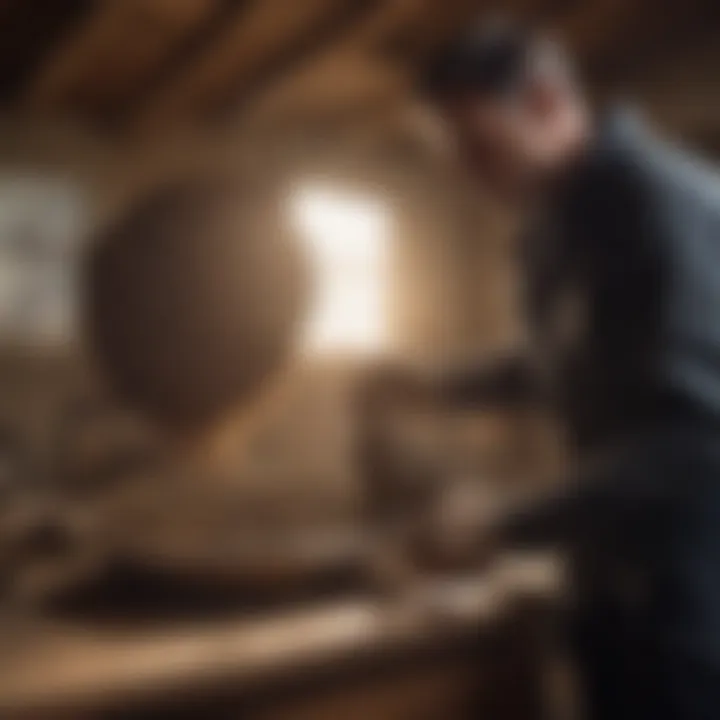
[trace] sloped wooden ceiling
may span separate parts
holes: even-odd
[[[493,3],[474,0],[0,0],[0,102],[6,113],[47,118],[69,116],[115,133],[162,133],[175,124],[205,128],[246,115],[342,122],[345,117],[360,125],[364,114],[375,116],[378,108],[406,103],[411,72],[430,49],[480,13],[501,13],[553,27],[579,57],[583,66],[598,87],[610,88],[633,81],[636,87],[649,88],[656,103],[675,113],[677,122],[708,128],[720,126],[720,107],[708,101],[707,113],[678,112],[672,98],[692,78],[707,85],[720,67],[716,51],[711,60],[698,49],[716,47],[720,38],[720,3],[713,0],[499,0]],[[684,67],[681,80],[669,70]]]

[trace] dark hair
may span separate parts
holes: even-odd
[[[419,92],[425,98],[436,101],[463,95],[478,94],[497,96],[512,92],[522,81],[526,75],[533,39],[531,34],[515,26],[491,24],[481,21],[439,49],[424,67],[419,81]]]

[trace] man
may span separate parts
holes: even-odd
[[[559,413],[578,463],[578,477],[564,497],[552,498],[510,518],[498,532],[508,542],[556,542],[569,551],[575,582],[574,640],[593,718],[720,718],[720,200],[720,179],[695,158],[662,141],[626,112],[595,115],[561,52],[552,43],[511,30],[478,29],[473,29],[437,56],[425,77],[424,88],[479,181],[510,210],[528,215],[530,227],[520,250],[528,324],[528,352],[540,386]]]

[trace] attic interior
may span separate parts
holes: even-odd
[[[376,535],[365,512],[368,485],[353,450],[359,420],[351,399],[356,388],[394,357],[428,373],[496,356],[522,341],[514,247],[519,218],[506,217],[437,150],[434,126],[414,94],[415,75],[433,51],[478,17],[505,17],[550,30],[571,53],[598,103],[628,101],[667,133],[711,157],[720,151],[720,6],[712,0],[444,0],[0,0],[0,619],[6,651],[0,652],[0,716],[10,718],[182,718],[323,719],[542,718],[575,718],[570,665],[561,648],[541,639],[551,621],[562,573],[554,556],[508,556],[490,570],[462,530],[497,497],[558,482],[565,462],[552,418],[536,407],[505,406],[459,411],[430,407],[413,391],[393,430],[400,471],[428,478],[430,500],[415,502],[426,486],[401,489],[419,549],[410,560],[394,539]],[[269,422],[251,435],[242,422],[222,433],[222,464],[190,439],[168,444],[155,425],[113,396],[87,350],[83,332],[82,260],[95,233],[158,183],[241,171],[252,185],[278,182],[284,189],[281,211],[303,240],[314,282],[308,312]]]

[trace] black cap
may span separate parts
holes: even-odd
[[[530,34],[514,26],[483,21],[474,25],[438,50],[426,65],[419,82],[419,90],[422,95],[434,100],[467,94],[503,95],[515,89],[525,75],[532,42]]]

